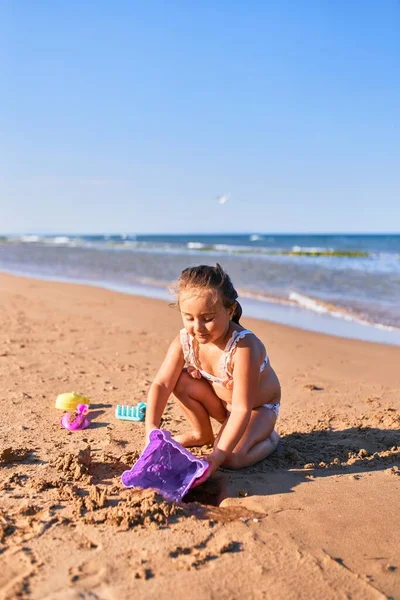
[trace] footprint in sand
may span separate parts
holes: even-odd
[[[75,584],[79,582],[79,586],[87,587],[88,589],[92,589],[101,584],[104,580],[107,569],[99,566],[98,560],[91,559],[69,569],[69,574],[71,583]]]

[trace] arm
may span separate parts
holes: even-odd
[[[147,400],[147,406],[145,424],[146,434],[146,438],[152,429],[157,429],[158,427],[167,402],[170,395],[173,391],[184,366],[184,360],[179,335],[171,343],[165,358],[150,387]]]
[[[258,389],[260,374],[259,366],[260,362],[260,352],[258,348],[252,340],[244,340],[237,348],[235,354],[235,363],[233,373],[233,382],[232,411],[222,433],[219,441],[210,458],[215,471],[232,452],[241,439],[248,425],[250,418],[254,400]]]

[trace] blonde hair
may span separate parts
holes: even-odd
[[[179,294],[185,290],[190,288],[207,289],[211,289],[217,292],[222,303],[225,308],[229,309],[234,307],[234,311],[231,320],[238,324],[242,314],[242,310],[241,306],[237,300],[238,295],[227,272],[217,263],[215,267],[206,265],[201,265],[194,267],[190,267],[183,270],[178,280],[174,291],[177,295],[179,300]]]

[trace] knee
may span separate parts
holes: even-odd
[[[280,403],[281,401],[281,387],[279,383],[278,382],[278,386],[270,401],[270,403]]]
[[[191,383],[191,378],[189,374],[188,374],[186,370],[183,370],[179,377],[178,381],[177,382],[173,391],[174,395],[178,397],[179,399],[182,394],[186,392],[187,393],[189,383]]]

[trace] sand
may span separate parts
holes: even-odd
[[[169,504],[153,491],[123,490],[119,475],[133,464],[144,444],[144,424],[115,420],[114,405],[142,400],[171,340],[181,326],[179,314],[165,302],[126,295],[90,287],[40,281],[0,274],[0,400],[1,406],[0,473],[0,597],[48,600],[191,599],[400,598],[400,433],[400,348],[342,339],[251,319],[242,322],[262,338],[284,388],[278,430],[283,437],[277,452],[262,463],[238,472],[220,470],[214,480],[189,495],[182,505]],[[74,390],[90,397],[92,425],[85,431],[69,433],[58,425],[62,413],[53,407],[57,394]],[[171,397],[162,425],[174,433],[185,430],[185,420]]]

